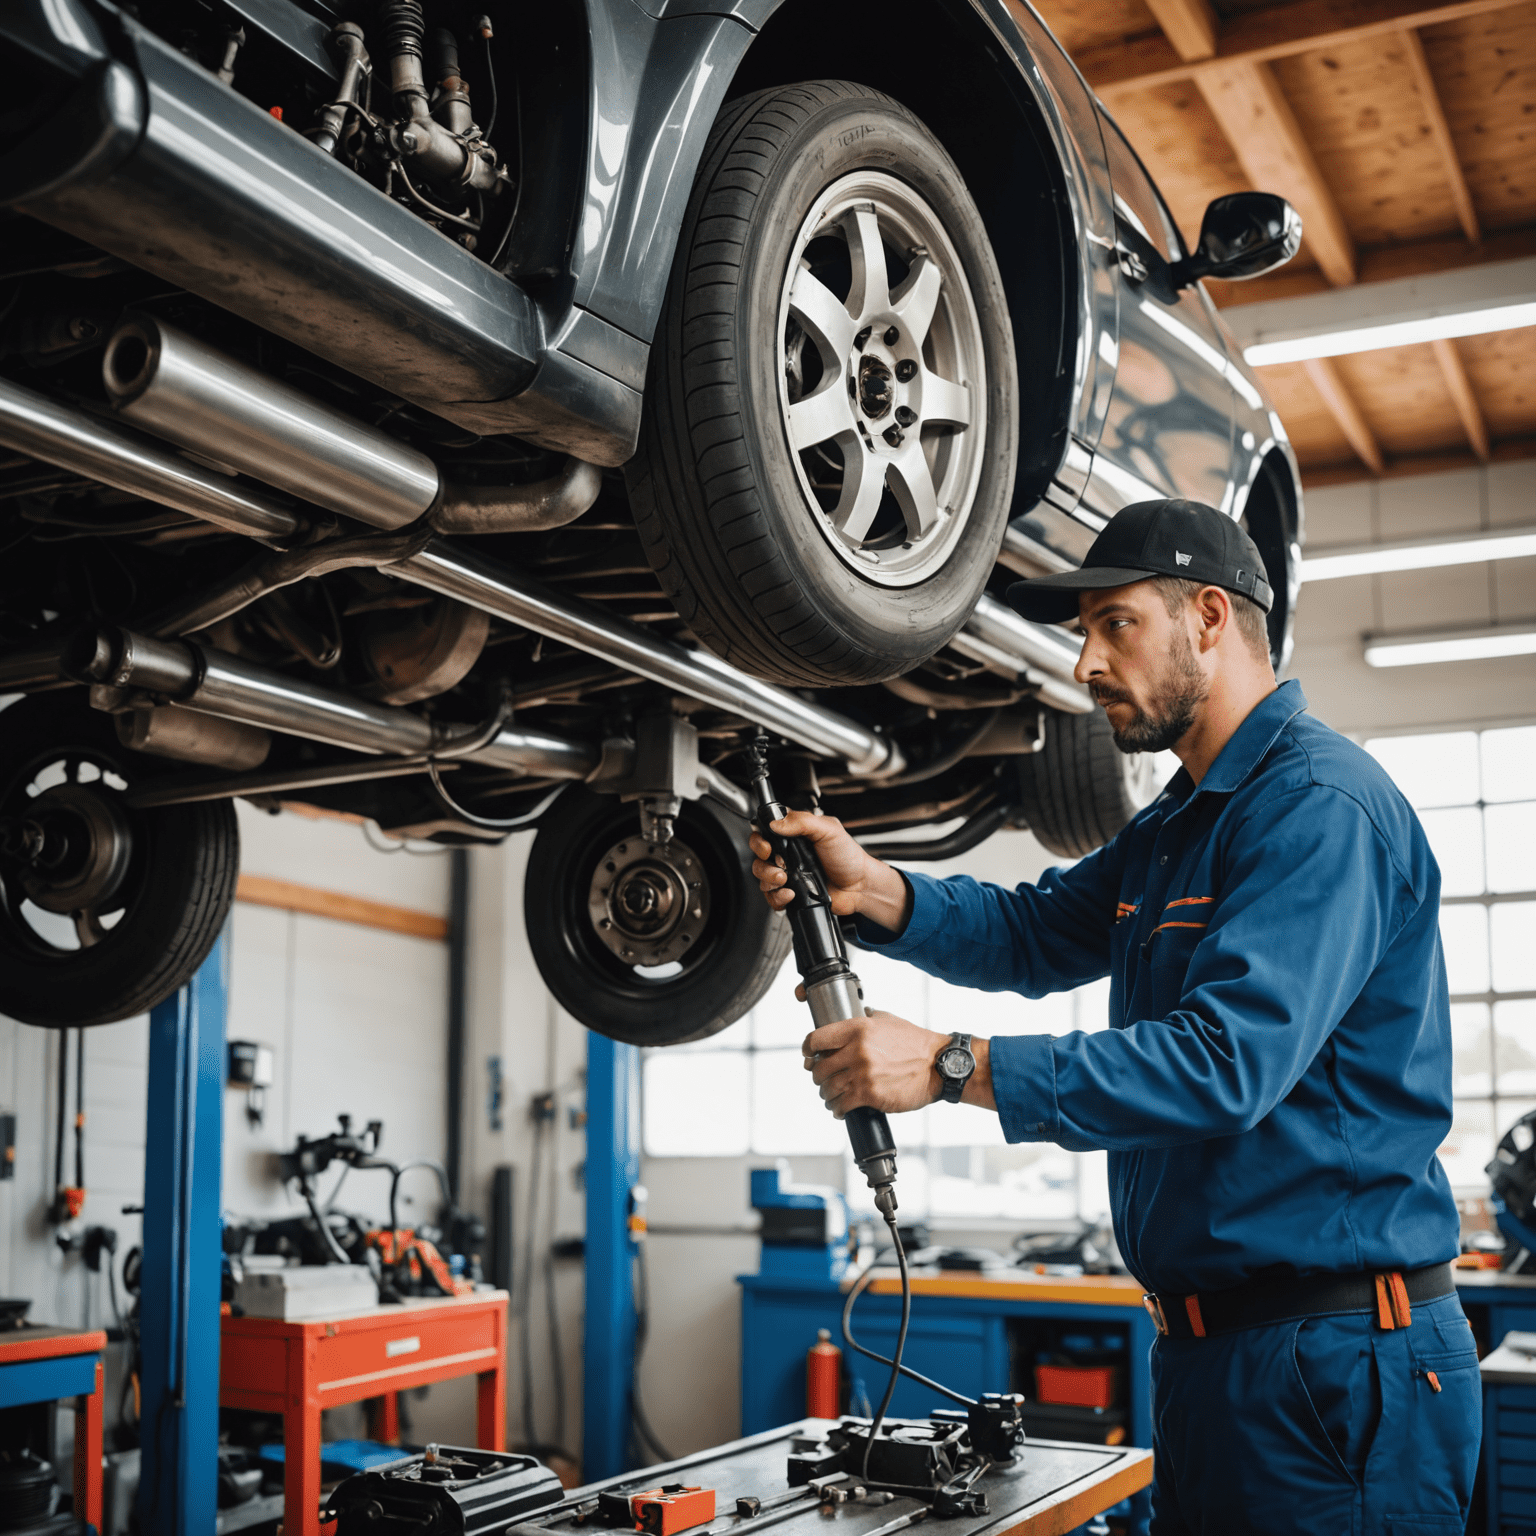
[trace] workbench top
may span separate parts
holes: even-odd
[[[38,1325],[27,1325],[21,1328],[0,1333],[0,1364],[17,1363],[23,1361],[104,1351],[107,1343],[105,1331]]]
[[[977,1485],[987,1493],[991,1511],[985,1515],[944,1520],[946,1536],[1046,1536],[1072,1530],[1151,1484],[1153,1452],[1144,1449],[1073,1444],[1030,1439],[1012,1465],[992,1469]],[[732,1511],[739,1496],[767,1497],[787,1490],[787,1456],[793,1435],[825,1432],[831,1421],[809,1419],[576,1490],[567,1496],[567,1507],[602,1490],[639,1491],[673,1481],[716,1489],[718,1514]],[[801,1512],[773,1523],[774,1536],[797,1536],[835,1529],[836,1536],[867,1536],[924,1506],[917,1499],[899,1496],[883,1506],[852,1502],[823,1511],[810,1497]],[[551,1536],[575,1536],[569,1525],[557,1525],[551,1516],[534,1517],[521,1528],[526,1533],[536,1526],[553,1525]]]
[[[398,1303],[380,1304],[321,1318],[292,1320],[258,1316],[225,1314],[221,1319],[221,1330],[224,1334],[259,1333],[278,1333],[299,1334],[310,1332],[334,1335],[340,1325],[350,1330],[371,1324],[386,1327],[395,1323],[408,1323],[413,1316],[426,1312],[441,1313],[507,1303],[509,1293],[496,1288],[460,1296],[410,1297]]]
[[[1085,1303],[1121,1307],[1142,1307],[1143,1286],[1130,1275],[1090,1275],[1068,1276],[1039,1273],[1021,1268],[992,1271],[914,1271],[910,1279],[913,1295],[991,1300]],[[876,1295],[900,1294],[900,1274],[895,1267],[878,1267],[868,1289]],[[864,1271],[845,1275],[840,1288],[845,1292],[853,1287]]]

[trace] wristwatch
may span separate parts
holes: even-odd
[[[949,1043],[939,1053],[935,1064],[941,1079],[941,1097],[947,1103],[959,1103],[964,1090],[976,1067],[976,1060],[970,1048],[971,1038],[969,1034],[953,1033]]]

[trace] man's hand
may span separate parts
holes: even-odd
[[[898,933],[905,926],[909,899],[907,885],[893,868],[865,852],[836,818],[793,810],[771,826],[774,832],[785,837],[806,836],[813,844],[828,884],[833,911],[839,916],[864,915],[888,930]],[[781,910],[794,900],[794,891],[783,889],[787,876],[775,861],[769,841],[754,829],[749,841],[755,859],[751,869],[770,906]]]
[[[801,1045],[807,1071],[811,1072],[823,1098],[839,1120],[850,1110],[864,1105],[884,1112],[903,1112],[921,1108],[940,1098],[941,1081],[935,1064],[939,1053],[950,1042],[950,1035],[927,1030],[891,1014],[877,1011],[861,1019],[842,1020],[814,1030]],[[972,1040],[977,1067],[964,1093],[964,1102],[995,1108],[992,1097],[988,1041]]]

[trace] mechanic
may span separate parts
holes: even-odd
[[[1174,751],[1183,765],[1158,798],[1099,851],[1015,889],[898,871],[865,853],[834,818],[791,812],[774,830],[814,840],[841,915],[854,915],[860,941],[960,986],[1038,996],[1111,977],[1109,1030],[975,1039],[937,1034],[884,1012],[815,1029],[803,1044],[808,1067],[831,1109],[913,1110],[943,1097],[997,1110],[1009,1142],[1048,1141],[1076,1151],[1107,1148],[1116,1240],[1159,1328],[1152,1359],[1154,1441],[1153,1534],[1461,1532],[1472,1493],[1482,1423],[1477,1358],[1447,1263],[1458,1253],[1458,1214],[1436,1151],[1451,1127],[1451,1043],[1447,983],[1438,930],[1440,875],[1418,818],[1367,753],[1308,715],[1299,682],[1275,683],[1264,624],[1273,599],[1257,548],[1235,521],[1202,504],[1170,499],[1123,508],[1097,537],[1080,570],[1016,583],[1008,599],[1029,620],[1077,623],[1085,639],[1076,674],[1104,709],[1122,752]],[[753,837],[754,873],[773,906],[793,900],[764,840]]]

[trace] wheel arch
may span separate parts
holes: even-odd
[[[1043,26],[994,0],[900,0],[883,10],[876,32],[852,12],[814,0],[738,0],[729,16],[692,0],[586,0],[581,72],[586,98],[582,176],[566,179],[538,217],[540,270],[547,271],[550,251],[569,242],[569,302],[598,315],[650,345],[660,312],[685,207],[711,128],[723,102],[749,92],[810,79],[845,78],[887,93],[919,116],[954,158],[981,213],[1004,277],[1020,368],[1020,458],[1013,505],[1018,512],[1036,504],[1062,460],[1084,365],[1084,232],[1091,223],[1065,169],[1067,132],[1042,70],[1048,49],[1054,86],[1070,68]],[[561,142],[571,147],[577,126],[567,117]],[[934,57],[952,61],[946,71],[933,68]]]

